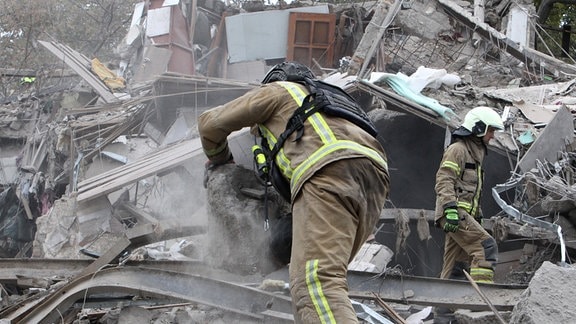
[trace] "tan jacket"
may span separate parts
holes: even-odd
[[[287,82],[283,83],[273,82],[252,90],[240,97],[224,105],[213,108],[201,114],[198,121],[199,131],[204,151],[209,159],[215,163],[223,163],[230,157],[230,151],[228,147],[227,136],[232,132],[245,127],[264,126],[277,138],[286,129],[286,124],[299,105],[292,94],[287,90],[287,86],[295,87],[304,94],[308,93],[305,86],[295,83]],[[344,159],[363,157],[370,157],[380,168],[387,169],[385,153],[379,142],[372,136],[354,124],[344,119],[321,114],[334,137],[326,136],[320,137],[315,128],[311,126],[309,119],[304,123],[304,130],[302,138],[295,142],[296,132],[291,135],[283,146],[283,153],[288,160],[290,167],[294,173],[285,176],[291,183],[291,191],[293,199],[305,181],[317,171],[329,163]],[[341,145],[326,145],[335,140]],[[354,145],[362,149],[349,149]],[[320,148],[323,148],[322,154],[318,154]]]
[[[443,216],[444,208],[450,204],[454,204],[468,213],[475,218],[481,215],[480,202],[483,178],[482,162],[486,153],[486,149],[481,138],[470,136],[463,138],[459,138],[445,150],[441,163],[436,175],[436,183],[435,187],[436,195],[436,203],[435,220],[439,220]]]

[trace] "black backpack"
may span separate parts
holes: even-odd
[[[272,184],[285,200],[291,202],[290,184],[284,177],[275,162],[276,155],[283,146],[285,141],[294,131],[298,132],[295,141],[299,141],[303,134],[304,128],[304,121],[316,112],[322,112],[332,116],[343,118],[353,123],[374,137],[378,136],[376,128],[366,113],[350,95],[339,87],[322,81],[299,76],[289,77],[287,81],[296,82],[306,85],[310,93],[303,101],[302,105],[296,109],[288,122],[284,131],[278,138],[277,142],[271,150],[264,136],[261,145],[270,165],[269,177]]]

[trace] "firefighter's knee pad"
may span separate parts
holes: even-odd
[[[494,238],[491,237],[481,242],[484,250],[485,260],[491,262],[495,265],[497,261],[498,251],[498,247],[496,242]]]

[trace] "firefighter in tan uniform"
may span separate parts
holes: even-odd
[[[452,143],[445,151],[436,178],[435,190],[437,195],[435,217],[435,223],[446,231],[442,272],[440,277],[444,279],[466,279],[462,270],[466,270],[475,281],[492,283],[497,260],[498,248],[495,240],[481,225],[482,216],[480,206],[480,202],[483,180],[483,175],[482,163],[487,151],[487,145],[494,136],[494,131],[504,129],[501,117],[492,109],[488,107],[476,107],[468,112],[461,127],[452,132]]]
[[[385,152],[376,138],[349,120],[319,112],[313,113],[303,119],[294,117],[296,111],[308,97],[308,88],[300,82],[291,82],[294,75],[314,79],[312,72],[305,66],[292,62],[286,62],[273,67],[264,78],[263,85],[224,105],[206,111],[199,117],[198,126],[204,151],[208,158],[210,167],[232,160],[227,140],[229,134],[244,127],[256,126],[260,136],[266,139],[270,149],[277,143],[283,143],[275,152],[272,169],[278,170],[281,177],[287,184],[288,198],[292,206],[293,230],[290,266],[290,287],[296,323],[357,323],[358,320],[348,296],[347,267],[375,227],[388,195],[389,181]],[[282,136],[288,125],[300,122],[300,126],[283,141]]]

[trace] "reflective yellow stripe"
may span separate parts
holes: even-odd
[[[283,174],[290,179],[292,176],[293,171],[290,165],[290,160],[286,157],[284,153],[283,148],[281,148],[276,155],[275,161],[277,166],[278,166]],[[277,141],[277,140],[271,131],[262,125],[258,125],[261,133],[267,140],[270,150],[272,150]]]
[[[306,263],[306,283],[309,295],[315,307],[317,313],[320,319],[321,323],[336,323],[333,313],[323,292],[322,287],[317,274],[318,268],[318,260],[317,259],[313,260],[308,260]]]
[[[482,171],[481,167],[478,165],[476,169],[477,169],[477,173],[478,183],[476,189],[476,191],[474,195],[472,207],[470,213],[472,215],[476,216],[479,204],[479,200],[481,195],[482,185],[483,187]]]
[[[481,168],[477,166],[477,172],[478,184],[475,190],[474,195],[472,199],[472,202],[460,201],[457,202],[457,206],[464,209],[465,210],[471,215],[475,218],[478,211],[479,201],[481,195],[482,181],[482,175]]]
[[[470,271],[471,276],[473,274],[489,275],[493,275],[494,271],[490,269],[486,268],[471,268]]]
[[[469,213],[471,213],[471,211],[472,205],[470,203],[463,201],[458,201],[457,204],[457,206],[464,209]]]
[[[309,120],[316,132],[320,137],[323,143],[326,144],[336,141],[336,138],[322,116],[318,112],[309,117]]]
[[[204,150],[204,152],[206,155],[206,156],[210,158],[211,157],[217,155],[225,150],[227,146],[227,142],[226,142],[212,150]]]
[[[388,169],[387,163],[383,157],[376,151],[370,148],[349,140],[338,140],[323,117],[320,113],[314,113],[307,119],[310,123],[324,145],[318,149],[293,170],[290,165],[290,160],[283,154],[283,149],[279,150],[276,160],[278,166],[282,172],[291,182],[292,189],[306,171],[317,162],[329,154],[336,151],[347,149],[355,151],[364,155],[381,165],[384,169]],[[307,94],[298,86],[290,82],[276,82],[286,89],[297,103],[300,107]],[[260,125],[261,133],[266,137],[271,149],[277,141],[277,140],[269,130]]]
[[[347,140],[340,140],[323,146],[317,150],[308,158],[295,168],[293,176],[291,180],[291,187],[296,184],[305,171],[324,157],[329,154],[339,150],[348,149],[358,152],[368,157],[377,163],[381,164],[387,171],[388,168],[387,163],[377,151],[359,144],[355,142]]]
[[[293,83],[289,82],[279,81],[281,82],[276,82],[280,85],[285,88],[297,103],[299,107],[300,106],[302,105],[303,101],[307,95],[302,89]]]
[[[454,170],[454,172],[458,175],[460,175],[460,170],[461,170],[458,164],[454,162],[450,161],[445,161],[442,163],[442,167],[445,167]]]
[[[457,204],[458,207],[463,209],[467,211],[470,215],[475,216],[476,216],[477,208],[477,204],[475,205],[472,204],[464,201],[458,201]]]

